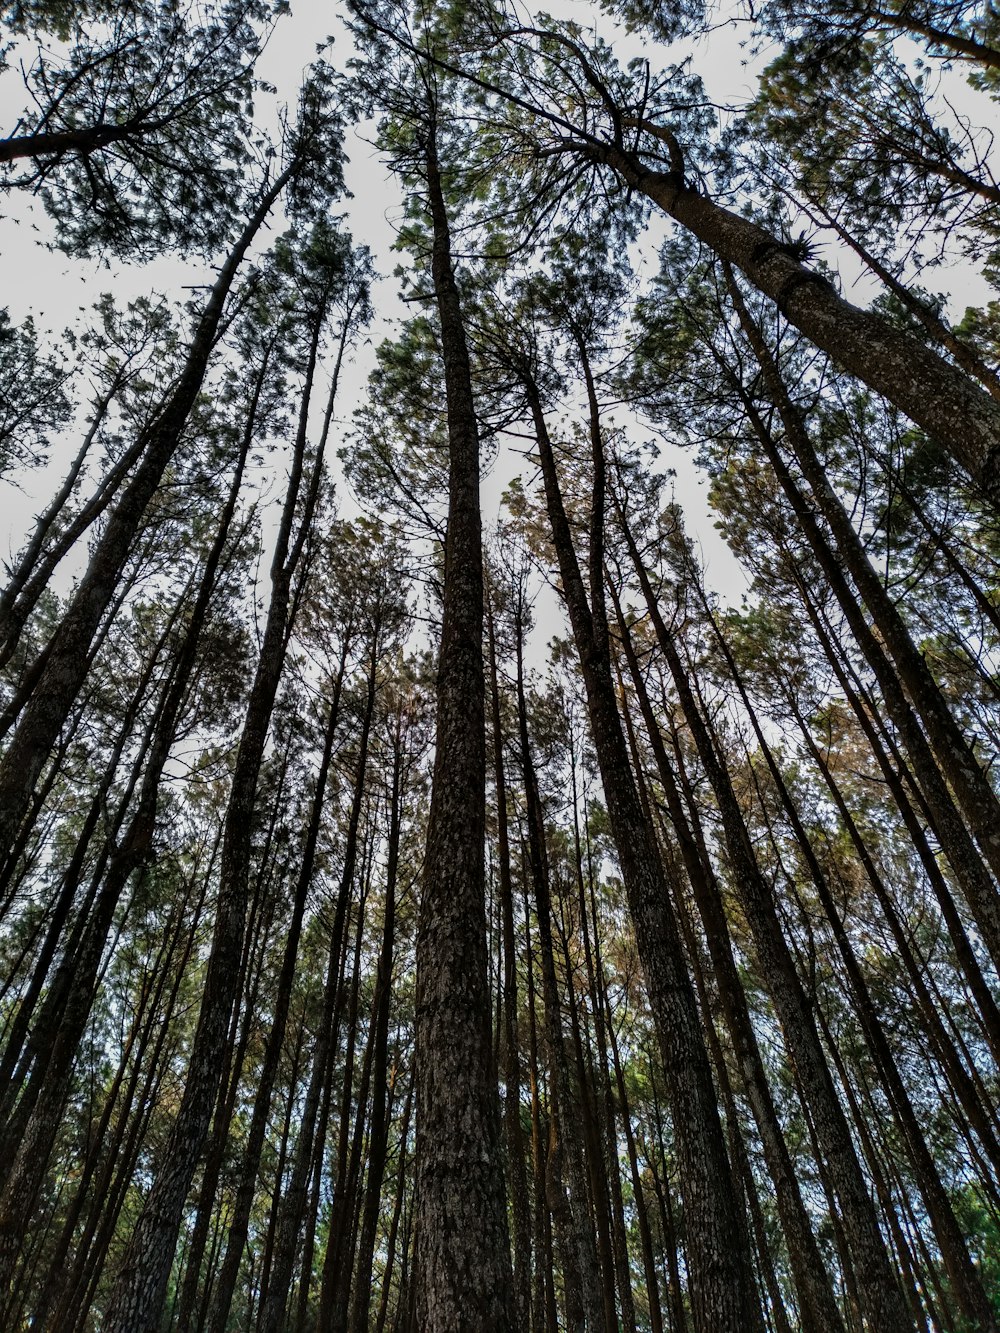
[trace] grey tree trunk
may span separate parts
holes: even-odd
[[[780,241],[758,224],[720,205],[684,181],[681,148],[673,139],[678,169],[667,172],[646,169],[638,155],[596,140],[575,145],[581,155],[608,166],[724,260],[738,267],[758,290],[772,299],[787,319],[844,368],[896,406],[943,446],[996,506],[1000,499],[1000,405],[975,381],[918,338],[842,298],[827,279],[797,260]]]

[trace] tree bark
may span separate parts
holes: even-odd
[[[1000,501],[1000,405],[979,385],[918,338],[843,299],[828,280],[797,260],[780,241],[758,224],[723,207],[687,183],[681,172],[649,171],[637,156],[611,143],[572,143],[578,154],[611,167],[630,186],[639,191],[724,260],[738,267],[758,290],[772,299],[789,322],[862,382],[886,398],[947,449],[995,507]]]
[[[520,366],[538,444],[552,536],[586,690],[592,730],[610,820],[634,926],[669,1091],[679,1159],[689,1250],[689,1283],[696,1333],[746,1333],[761,1326],[750,1261],[740,1223],[738,1198],[727,1154],[704,1040],[658,849],[639,802],[618,714],[609,661],[600,652],[561,494],[554,456],[538,392],[529,368]]]
[[[433,108],[425,125],[426,177],[433,233],[432,276],[440,325],[447,407],[449,494],[441,640],[438,660],[436,746],[417,938],[416,1050],[417,1126],[415,1231],[416,1321],[422,1333],[513,1333],[512,1271],[500,1142],[499,1100],[491,1047],[485,916],[485,716],[483,650],[483,583],[479,481],[479,445],[469,359],[458,290],[452,266],[449,227],[437,150]]]
[[[140,463],[111,513],[85,573],[68,608],[44,651],[44,668],[0,764],[0,849],[12,844],[44,764],[86,676],[91,642],[112,599],[142,517],[178,444],[185,424],[201,388],[226,301],[240,264],[271,209],[297,169],[293,162],[273,181],[224,264],[196,326],[177,387],[154,422],[146,429]]]
[[[620,525],[661,648],[675,684],[686,721],[719,806],[734,883],[752,935],[760,973],[772,997],[791,1056],[807,1094],[829,1170],[842,1206],[852,1261],[858,1271],[872,1328],[887,1333],[909,1333],[913,1326],[888,1255],[843,1112],[826,1063],[810,1009],[779,920],[772,893],[761,872],[728,773],[716,751],[697,704],[681,659],[665,624],[647,572],[624,514],[619,510]]]

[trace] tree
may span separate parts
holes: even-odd
[[[152,253],[164,244],[215,251],[229,236],[242,175],[260,148],[250,132],[255,63],[274,17],[260,0],[234,0],[217,7],[164,7],[139,0],[120,6],[88,6],[58,17],[36,6],[22,6],[16,20],[24,45],[35,50],[21,62],[32,104],[21,116],[14,132],[0,141],[0,164],[10,164],[7,185],[37,190],[56,224],[62,245],[75,252]],[[52,44],[43,34],[54,18],[60,41]]]

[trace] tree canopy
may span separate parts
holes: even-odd
[[[999,1333],[1000,1283],[1000,173],[994,144],[1000,29],[993,5],[955,0],[565,4],[541,13],[501,0],[348,0],[323,19],[271,0],[40,0],[1,7],[0,232],[32,228],[31,271],[12,275],[0,314],[0,475],[11,523],[0,593],[0,1325],[14,1333]]]

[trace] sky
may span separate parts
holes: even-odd
[[[145,264],[110,265],[104,260],[73,260],[44,246],[52,231],[40,203],[22,190],[0,197],[0,250],[4,275],[2,301],[16,322],[31,314],[39,329],[54,333],[85,320],[88,308],[101,292],[112,291],[118,303],[157,291],[177,297],[208,278],[208,268],[194,260],[170,254]],[[406,314],[392,270],[406,258],[392,249],[402,209],[398,185],[372,145],[373,127],[368,124],[348,130],[346,181],[352,197],[343,203],[346,224],[356,240],[369,245],[381,276],[375,291],[376,318],[347,372],[336,418],[342,430],[348,427],[354,408],[362,401],[376,346]],[[278,91],[258,97],[259,115],[275,122],[280,105],[294,104],[303,71],[330,35],[335,39],[328,55],[341,68],[351,51],[350,38],[333,5],[299,0],[276,26],[258,68],[260,76]],[[24,538],[31,520],[53,492],[78,445],[79,433],[73,429],[50,452],[49,466],[14,481],[0,481],[0,559],[11,559]],[[665,462],[677,470],[676,493],[683,501],[709,561],[709,576],[721,589],[742,590],[743,582],[738,566],[715,531],[704,499],[705,483],[689,454],[676,449]],[[741,67],[737,33],[730,28],[713,39],[711,64],[728,96],[749,95],[751,81]],[[521,454],[501,450],[482,484],[483,513],[487,526],[497,518],[501,495],[515,475],[530,472]],[[0,133],[11,133],[24,101],[24,90],[16,67],[0,77]],[[556,17],[592,18],[591,6],[563,0],[549,9]],[[647,53],[642,40],[617,34],[614,45],[625,57]],[[65,561],[57,584],[65,591],[79,565],[80,556]],[[642,247],[645,262],[655,268],[655,239],[652,231]],[[348,513],[356,507],[342,486],[342,506]],[[601,20],[601,35],[615,35],[609,22]]]
[[[109,266],[105,261],[69,260],[61,253],[43,248],[51,230],[41,206],[22,190],[0,197],[0,253],[3,270],[2,300],[16,322],[31,313],[41,330],[58,331],[83,319],[90,304],[103,291],[112,291],[119,302],[158,291],[182,298],[186,289],[206,280],[209,271],[196,261],[171,255],[143,264]],[[406,257],[391,251],[402,206],[397,183],[371,144],[372,126],[348,131],[346,179],[352,197],[343,203],[346,222],[355,239],[370,246],[382,277],[375,290],[376,318],[344,377],[336,424],[343,436],[356,406],[362,401],[376,346],[406,314],[392,270]],[[262,78],[276,87],[276,95],[261,94],[258,112],[275,121],[280,104],[294,104],[303,71],[332,34],[331,60],[342,67],[350,53],[350,40],[333,4],[299,1],[277,25],[258,68]],[[738,602],[747,582],[716,528],[706,501],[706,481],[689,451],[662,446],[661,465],[675,470],[674,492],[706,562],[708,583],[726,602]],[[687,46],[714,102],[730,105],[748,101],[764,56],[749,61],[743,44],[749,32],[744,24],[728,23]],[[77,446],[79,432],[72,429],[52,451],[49,466],[13,483],[0,481],[0,559],[11,558],[23,539],[33,516],[51,495]],[[501,450],[482,486],[484,520],[489,525],[497,517],[502,493],[519,472],[529,481],[530,468],[521,454]],[[25,97],[16,66],[0,76],[0,133],[11,133]],[[659,53],[640,38],[617,30],[606,17],[597,17],[597,32],[611,40],[621,61],[640,54],[655,62]],[[665,223],[654,218],[633,257],[641,273],[652,276]],[[855,266],[842,254],[826,254],[840,271],[850,298],[863,301],[867,296]],[[561,0],[548,8],[555,17],[572,18],[589,26],[595,22],[595,7],[577,0]],[[984,298],[983,290],[968,273],[951,274],[959,306]],[[80,558],[66,560],[58,582],[68,588]],[[981,111],[963,80],[950,94]],[[650,439],[650,432],[634,419],[627,423],[638,439]],[[357,510],[352,498],[341,484],[342,508],[348,513]]]

